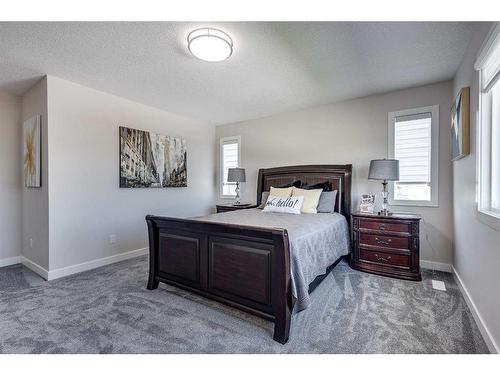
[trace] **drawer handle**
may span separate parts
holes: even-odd
[[[375,237],[375,240],[377,244],[388,245],[391,243],[391,239],[383,240],[379,239],[381,238]]]
[[[384,223],[380,223],[382,224],[379,224],[379,229],[382,230],[386,229],[386,227]]]
[[[391,256],[386,257],[388,258],[381,257],[376,253],[375,252],[375,257],[377,261],[387,263],[391,258]]]

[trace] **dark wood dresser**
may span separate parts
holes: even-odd
[[[256,204],[242,204],[238,205],[230,204],[217,204],[216,207],[217,213],[232,211],[243,209],[255,208],[258,207]]]
[[[353,252],[351,259],[351,268],[384,276],[417,281],[421,280],[419,261],[419,228],[420,216],[411,214],[399,214],[395,213],[390,216],[382,216],[357,212],[351,215]]]

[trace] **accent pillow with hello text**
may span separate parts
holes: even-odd
[[[263,209],[264,212],[276,212],[280,213],[301,214],[301,210],[304,199],[304,196],[282,197],[270,195],[269,196]]]

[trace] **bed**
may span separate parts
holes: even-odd
[[[266,213],[259,209],[248,209],[187,219],[171,218],[148,215],[146,219],[148,227],[150,256],[148,289],[153,290],[162,282],[188,290],[275,322],[273,339],[283,344],[287,342],[289,337],[292,310],[298,311],[308,307],[309,301],[308,286],[316,277],[349,252],[348,228],[351,198],[351,165],[309,165],[259,169],[257,192],[257,204],[261,203],[262,192],[269,191],[271,186],[281,186],[299,180],[306,184],[311,185],[327,181],[338,192],[335,204],[335,213],[294,215],[288,214]]]

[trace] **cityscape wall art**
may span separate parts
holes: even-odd
[[[119,127],[120,149],[120,188],[153,188],[176,187],[187,187],[187,151],[185,139],[181,138],[162,135],[146,131],[124,127]]]

